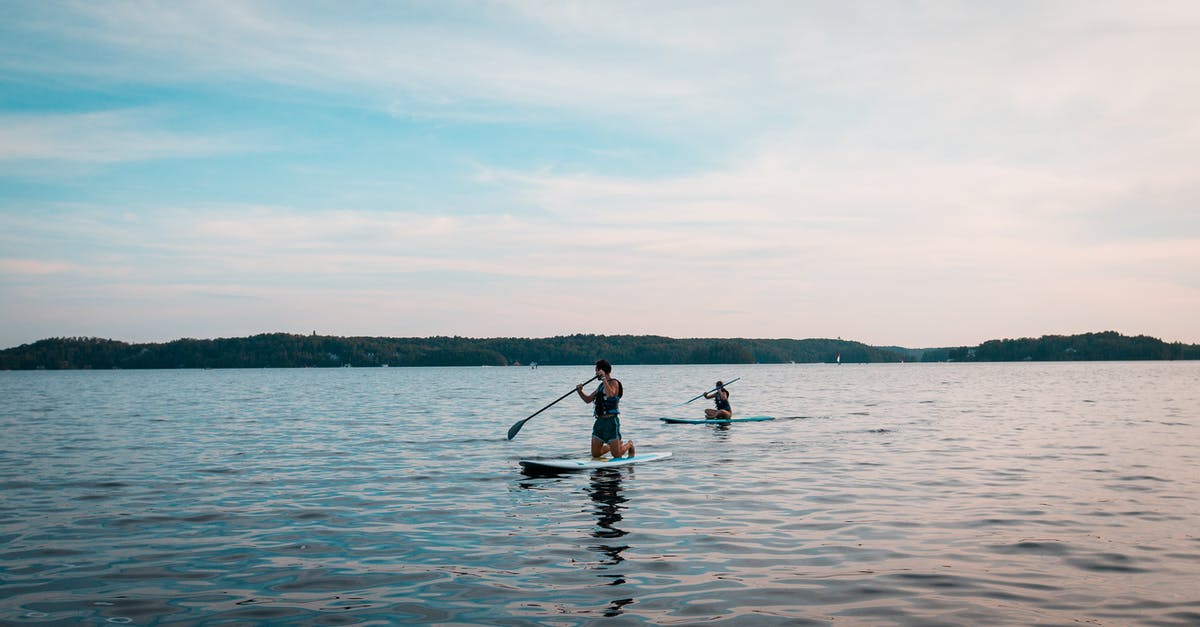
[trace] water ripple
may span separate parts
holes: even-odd
[[[503,432],[581,378],[577,368],[0,373],[0,561],[0,623],[545,624],[579,625],[605,618],[613,624],[825,625],[843,623],[1002,625],[1094,623],[1193,624],[1200,621],[1200,594],[1193,583],[1200,542],[1191,527],[1200,514],[1196,414],[1200,413],[1200,367],[1190,363],[814,366],[739,366],[738,410],[778,416],[776,421],[730,425],[668,425],[656,419],[696,382],[730,377],[727,366],[621,368],[629,392],[622,427],[649,450],[671,449],[675,457],[652,464],[542,477],[521,475],[518,458],[575,456],[587,451],[587,408],[573,399],[534,419],[513,442]]]

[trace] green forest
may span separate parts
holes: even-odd
[[[1067,336],[1059,335],[1048,335],[1037,338],[991,340],[974,347],[961,347],[927,352],[925,356],[931,360],[940,361],[972,361],[987,362],[1010,361],[1078,361],[1169,360],[1200,359],[1200,345],[1191,345],[1179,343],[1168,343],[1156,338],[1142,335],[1131,337],[1112,331]]]
[[[874,348],[858,342],[820,339],[675,339],[661,336],[599,335],[575,335],[546,338],[501,338],[479,339],[457,337],[397,338],[373,337],[343,337],[273,333],[242,338],[182,339],[170,342],[135,344],[100,338],[54,338],[0,351],[0,369],[227,368],[298,367],[508,366],[513,365],[582,365],[604,357],[615,364],[664,364],[834,362],[840,353],[842,363],[893,362],[911,358],[898,352]]]
[[[1127,337],[1111,331],[1070,336],[994,340],[972,347],[917,349],[879,347],[838,339],[679,339],[660,336],[606,335],[580,334],[547,338],[489,338],[437,337],[417,338],[345,337],[275,333],[240,338],[182,339],[164,343],[133,343],[97,338],[52,338],[0,351],[0,370],[317,367],[587,365],[602,357],[616,364],[832,363],[838,360],[845,364],[914,361],[1051,361],[1200,359],[1200,346],[1170,343],[1146,336]]]

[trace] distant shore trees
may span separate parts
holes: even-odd
[[[130,343],[109,339],[78,337],[51,338],[0,351],[0,370],[200,368],[473,366],[548,365],[586,365],[601,357],[623,364],[832,363],[839,359],[844,364],[913,361],[1055,361],[1200,359],[1200,346],[1166,342],[1147,336],[1127,337],[1112,331],[1069,336],[992,340],[974,347],[918,349],[873,346],[840,339],[815,339],[675,338],[652,336],[579,334],[546,338],[472,338],[443,336],[420,338],[344,337],[275,333],[240,338],[182,339],[164,343]]]
[[[434,337],[418,338],[342,337],[271,333],[242,338],[182,339],[169,342],[133,344],[109,339],[72,337],[52,338],[0,351],[0,369],[223,368],[301,367],[507,366],[537,363],[541,365],[588,365],[601,357],[623,364],[667,364],[833,362],[840,353],[843,362],[894,362],[912,358],[903,354],[850,341],[815,339],[677,339],[659,336],[613,336],[582,334],[544,338],[496,338]]]

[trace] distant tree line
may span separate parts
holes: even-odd
[[[965,361],[988,362],[1013,361],[1090,361],[1113,360],[1179,360],[1200,359],[1200,346],[1178,343],[1168,343],[1156,338],[1140,335],[1132,337],[1122,335],[1114,331],[1066,336],[1060,335],[1046,335],[1039,338],[1028,338],[991,340],[974,347],[963,347],[926,350],[922,356],[923,361]]]
[[[241,338],[183,339],[170,342],[133,344],[109,339],[91,338],[52,338],[0,351],[0,369],[85,369],[206,368],[434,366],[583,365],[601,358],[620,364],[808,363],[841,361],[847,363],[894,362],[906,359],[904,354],[851,341],[824,339],[678,339],[659,336],[635,336],[575,335],[546,338],[493,338],[437,337],[417,338],[341,337],[276,333]]]
[[[164,343],[132,343],[100,338],[52,338],[0,351],[0,370],[204,368],[439,366],[588,365],[601,357],[617,364],[833,363],[865,363],[915,361],[1055,361],[1200,359],[1200,346],[1166,342],[1146,336],[1127,337],[1112,331],[1069,336],[994,340],[972,347],[917,349],[872,346],[839,339],[679,339],[660,336],[606,335],[580,334],[547,338],[495,338],[435,337],[419,338],[341,337],[276,333],[240,338],[182,339]]]

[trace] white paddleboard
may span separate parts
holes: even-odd
[[[568,459],[520,460],[520,464],[524,469],[534,471],[564,471],[602,468],[622,466],[640,462],[653,461],[671,457],[672,452],[653,452],[640,454],[630,457],[612,458],[608,457],[596,458],[587,457],[575,459]]]
[[[754,416],[750,417],[746,417],[727,419],[692,419],[670,418],[661,418],[662,421],[674,424],[726,424],[740,422],[750,422],[774,420],[774,417],[768,416]]]

